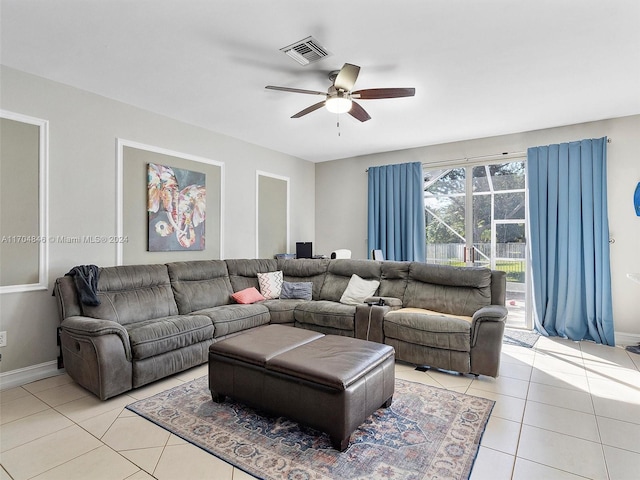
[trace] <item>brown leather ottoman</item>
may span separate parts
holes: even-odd
[[[328,433],[334,448],[343,451],[348,447],[350,435],[377,409],[391,405],[395,382],[394,351],[390,346],[343,336],[325,335],[304,329],[278,325],[266,325],[213,344],[209,348],[209,385],[214,402],[222,402],[226,396],[273,415],[283,416]]]

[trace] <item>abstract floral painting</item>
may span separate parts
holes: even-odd
[[[188,170],[176,168],[149,163],[147,172],[148,194],[148,251],[205,250],[205,219],[206,201],[205,174]]]

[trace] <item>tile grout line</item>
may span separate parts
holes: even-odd
[[[33,476],[28,478],[34,478],[61,467],[64,465],[92,452],[93,452],[104,446],[101,441],[101,445],[99,445],[95,448],[69,459],[62,463],[51,467],[46,470],[39,472]],[[78,427],[83,428],[78,425]],[[66,427],[69,428],[71,427]]]
[[[590,379],[589,375],[586,375],[587,368],[585,363],[585,374],[587,378],[587,385],[589,389],[589,394],[594,414],[598,436],[601,449],[602,457],[604,463],[605,469],[607,475],[607,479],[611,479],[611,475],[609,469],[609,467],[606,456],[604,446],[600,429],[600,424],[596,410],[596,406],[594,401],[593,396]],[[583,356],[583,364],[584,362],[584,354]],[[583,353],[581,347],[581,354]]]
[[[622,422],[628,423],[632,423],[634,422],[625,421],[615,418],[602,415],[598,415],[595,408],[595,403],[593,400],[593,393],[591,393],[591,377],[587,374],[587,380],[590,392],[590,396],[593,404],[594,409],[594,413],[596,421],[596,426],[600,440],[602,451],[603,458],[608,477],[610,480],[611,476],[609,467],[609,463],[605,452],[605,446],[610,446],[610,447],[636,454],[639,453],[632,450],[611,445],[604,444],[600,430],[600,418],[605,419],[609,419]],[[623,367],[624,369],[628,369],[630,367]],[[629,352],[625,352],[629,357]],[[635,365],[632,359],[631,360],[634,365]],[[586,365],[585,368],[586,371]]]
[[[532,460],[521,457],[522,459],[523,460],[548,468],[569,474],[570,475],[580,478],[588,479],[589,480],[593,480],[593,478],[591,477],[587,477],[571,471],[565,470],[561,468],[555,467],[553,467],[549,465]]]
[[[173,434],[170,431],[169,434],[162,448],[162,451],[158,457],[153,467],[153,471],[151,472],[146,472],[154,478],[158,478],[155,475],[156,471],[165,452],[167,450],[168,444],[171,439]],[[181,383],[181,385],[183,385],[189,381],[178,379]],[[145,399],[150,397],[148,395]],[[198,378],[200,377],[195,377]],[[140,417],[143,418],[145,417]]]
[[[525,398],[525,402],[520,423],[520,426],[518,434],[518,438],[514,455],[514,460],[511,473],[511,479],[515,474],[515,470],[517,461],[519,457],[518,456],[524,423],[525,416],[527,408],[528,399],[530,386],[531,386],[531,379],[527,384],[527,390]],[[530,376],[530,380],[533,373],[533,366],[535,363],[535,359],[538,354],[536,349],[534,347],[534,353],[532,363],[532,370]]]
[[[508,397],[517,398],[524,401],[525,404],[520,421],[518,436],[515,453],[513,456],[513,461],[511,465],[511,478],[515,473],[515,466],[518,458],[550,468],[563,472],[571,473],[572,475],[581,476],[576,473],[567,471],[560,468],[531,460],[529,460],[524,457],[518,457],[521,439],[524,424],[524,417],[528,406],[528,402],[539,403],[559,408],[567,408],[567,407],[540,402],[533,400],[529,400],[528,396],[529,396],[531,390],[532,384],[538,384],[538,382],[532,382],[534,369],[533,364],[529,376],[529,381],[512,377],[504,377],[514,380],[525,381],[527,382],[526,395],[524,399],[517,397],[513,397],[502,393],[490,392],[497,395],[504,395]],[[592,381],[597,379],[586,374],[586,369],[589,368],[584,362],[584,357],[582,357],[583,363],[583,370],[585,373],[585,377],[587,381],[587,385],[588,391],[584,393],[589,393],[589,397],[593,410],[593,414],[595,418],[599,441],[590,440],[560,432],[554,432],[554,431],[539,427],[535,427],[535,425],[530,425],[533,427],[548,431],[565,435],[594,443],[599,443],[601,447],[607,478],[611,478],[611,474],[609,471],[609,467],[606,456],[604,454],[604,449],[605,445],[602,440],[602,436],[600,430],[600,423],[598,420],[598,416],[595,411],[595,405],[594,396],[592,392]],[[102,439],[88,431],[77,422],[61,412],[56,408],[60,406],[52,407],[46,402],[40,399],[36,394],[32,393],[25,389],[22,389],[28,394],[43,402],[48,408],[39,412],[36,412],[21,418],[27,418],[33,415],[40,414],[48,410],[54,411],[71,421],[73,425],[77,425],[81,429],[88,433],[99,440],[101,446],[107,446],[110,450],[115,451],[113,448],[103,442]],[[474,388],[474,378],[467,385],[458,387],[448,387],[444,385],[437,379],[428,375],[429,379],[434,382],[442,388],[448,390],[463,387],[466,394],[468,394],[469,389]],[[140,469],[132,475],[134,476],[143,472],[155,478],[155,477],[143,468],[142,468],[116,451],[116,453]],[[171,436],[169,436],[163,447],[163,450],[158,459],[154,468],[154,472],[156,471],[160,460],[166,449],[170,440]],[[625,367],[623,368],[633,371],[640,371],[637,365],[632,362],[633,366]],[[543,356],[545,351],[542,352],[534,351],[533,357],[534,361],[537,355]],[[636,454],[639,452],[617,447],[613,447]],[[554,352],[560,359],[564,354],[561,352]],[[189,380],[176,379],[182,384],[188,382]],[[482,447],[502,453],[506,453],[499,450],[493,449],[489,447]],[[107,429],[107,433],[112,426],[115,420],[114,420]],[[589,414],[589,413],[577,410],[573,410],[580,413]],[[84,455],[95,450],[94,448],[88,452],[86,452],[80,456]],[[124,407],[121,407],[120,413],[124,412]],[[60,465],[62,465],[74,459],[71,459]],[[610,417],[600,416],[604,419]],[[234,468],[232,475],[235,475],[235,470]],[[555,387],[560,389],[564,389],[563,387]],[[625,420],[614,419],[623,422]],[[42,438],[47,435],[44,435],[37,438]],[[46,471],[48,471],[57,467],[53,467]],[[50,387],[51,388],[57,388],[60,386]],[[144,397],[145,398],[154,394],[151,394]],[[585,353],[580,350],[580,354]],[[66,405],[67,402],[60,405]],[[629,424],[634,422],[625,422]],[[571,356],[568,352],[566,355]],[[539,384],[543,386],[547,384]],[[546,385],[550,387],[554,385]],[[581,392],[585,390],[577,390]],[[602,358],[603,362],[606,359]],[[621,379],[616,381],[621,382]],[[628,357],[630,355],[626,352]],[[8,471],[7,474],[11,476]],[[574,390],[572,389],[565,389],[568,390]],[[44,391],[49,389],[45,389]]]

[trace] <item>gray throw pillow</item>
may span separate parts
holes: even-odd
[[[312,282],[290,282],[284,281],[282,287],[280,295],[280,299],[297,299],[312,300]]]

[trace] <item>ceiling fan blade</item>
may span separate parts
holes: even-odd
[[[285,87],[273,86],[269,85],[264,88],[268,89],[288,92],[299,93],[307,94],[320,95],[326,96],[326,92],[323,92],[311,90],[300,89]]]
[[[390,98],[409,97],[415,95],[415,88],[379,88],[375,89],[366,89],[353,92],[351,97],[361,99],[381,99]]]
[[[297,113],[290,118],[299,118],[318,109],[323,107],[325,105],[325,101],[323,101],[316,104],[310,106]]]
[[[371,119],[371,118],[367,112],[357,103],[356,102],[352,102],[352,107],[350,111],[348,113],[359,121],[364,122]]]
[[[337,89],[346,91],[350,91],[353,87],[359,74],[360,68],[359,66],[353,65],[346,62],[334,80],[334,85]]]

